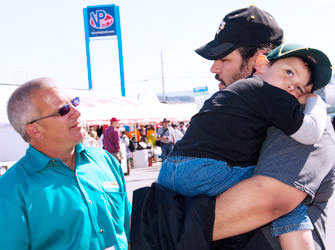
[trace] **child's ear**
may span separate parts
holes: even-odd
[[[255,67],[256,71],[259,73],[264,73],[267,68],[269,64],[269,62],[266,56],[264,55],[259,55],[256,60]]]

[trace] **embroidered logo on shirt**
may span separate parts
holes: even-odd
[[[117,182],[103,182],[103,187],[107,189],[112,188],[119,188],[119,186]]]

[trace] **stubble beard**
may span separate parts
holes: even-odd
[[[219,81],[219,88],[222,89],[235,82],[241,79],[245,78],[251,74],[252,72],[253,71],[249,68],[247,63],[245,62],[243,62],[240,66],[239,70],[234,73],[231,78],[229,82],[228,83],[226,82],[222,79],[220,77],[217,73],[215,76],[215,79]]]

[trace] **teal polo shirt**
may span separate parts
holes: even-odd
[[[50,158],[31,146],[27,150],[26,155],[7,171],[0,179],[0,249],[7,250],[22,250],[26,249],[33,250],[85,250],[106,249],[124,250],[128,249],[129,233],[129,221],[131,210],[131,206],[127,197],[126,188],[123,172],[118,162],[107,152],[98,148],[84,148],[80,143],[76,147],[76,166],[74,171],[58,159]]]

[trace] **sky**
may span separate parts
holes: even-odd
[[[165,93],[177,91],[192,91],[193,88],[207,86],[210,92],[216,92],[218,84],[209,70],[212,62],[197,55],[194,50],[212,40],[219,25],[225,15],[234,10],[247,7],[252,4],[272,14],[284,31],[285,41],[303,44],[324,51],[335,65],[335,0],[257,0],[253,1],[241,0],[171,0],[167,1],[157,0],[119,0],[111,1],[81,0],[14,0],[8,1],[2,0],[0,20],[1,34],[0,45],[0,83],[19,84],[37,77],[54,77],[63,87],[84,89],[88,88],[83,16],[83,8],[88,6],[112,4],[119,6],[120,12],[126,96],[133,97],[140,91],[151,91],[159,94],[163,91],[162,77],[163,75]],[[121,95],[118,63],[117,44],[115,39],[90,41],[93,89],[111,93],[117,96]]]

